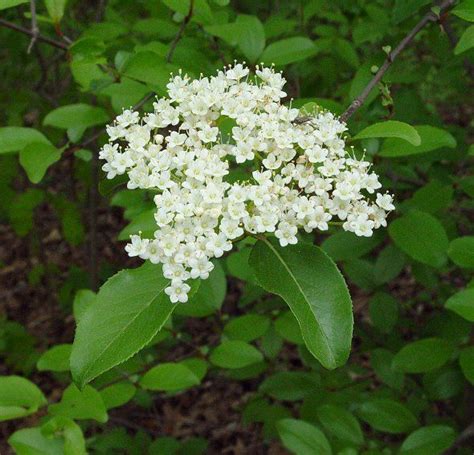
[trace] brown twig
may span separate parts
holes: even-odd
[[[361,93],[350,105],[340,117],[341,121],[346,122],[364,103],[374,87],[379,83],[386,72],[390,67],[396,58],[412,41],[417,34],[430,22],[435,22],[439,20],[439,16],[445,12],[454,5],[456,0],[445,0],[436,7],[439,8],[439,15],[435,14],[433,11],[429,11],[413,28],[397,46],[394,50],[389,53],[383,64]]]
[[[188,13],[184,18],[178,31],[178,32],[173,40],[170,45],[169,51],[166,58],[167,63],[171,62],[173,56],[176,48],[184,33],[186,27],[192,17],[194,8],[194,0],[190,0],[190,4]]]
[[[14,30],[29,36],[33,38],[33,34],[32,30],[26,28],[0,18],[0,26]],[[66,51],[68,50],[68,46],[63,43],[42,35],[39,32],[36,37],[36,40],[46,43],[61,50]]]
[[[31,40],[26,53],[30,54],[38,38],[39,34],[39,28],[37,23],[36,8],[36,0],[30,0],[31,20]]]

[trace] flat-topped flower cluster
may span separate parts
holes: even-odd
[[[137,111],[125,110],[107,130],[110,140],[100,152],[108,179],[127,172],[129,179],[127,187],[154,190],[157,229],[153,239],[142,238],[140,233],[133,235],[126,249],[129,255],[163,264],[163,274],[172,281],[166,291],[172,302],[185,302],[190,288],[186,281],[197,278],[206,279],[213,268],[212,258],[218,258],[231,249],[234,241],[246,234],[274,233],[282,246],[297,243],[297,233],[300,228],[309,233],[315,229],[326,230],[333,219],[340,220],[343,228],[360,236],[371,236],[373,230],[386,225],[387,212],[394,208],[391,195],[376,192],[381,188],[378,176],[370,170],[370,163],[350,157],[341,136],[347,128],[330,112],[318,112],[300,122],[299,110],[283,105],[285,79],[271,68],[257,67],[254,77],[243,64],[236,64],[218,72],[216,76],[191,79],[181,74],[172,77],[168,85],[168,98],[161,98],[154,103],[154,111],[141,117]],[[248,172],[248,178],[236,181],[229,178],[230,169],[239,165]],[[219,126],[228,124],[229,134],[223,134]]]

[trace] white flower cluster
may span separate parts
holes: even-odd
[[[140,117],[137,111],[125,110],[107,130],[110,140],[100,152],[108,178],[127,173],[129,178],[128,187],[155,190],[157,230],[152,240],[134,234],[125,249],[129,255],[163,264],[163,274],[172,281],[166,291],[172,302],[186,302],[190,287],[185,281],[197,278],[206,279],[213,268],[212,258],[220,257],[232,248],[232,242],[246,234],[274,233],[282,246],[296,243],[298,228],[309,233],[315,229],[326,230],[335,217],[341,220],[343,228],[360,236],[370,236],[375,228],[386,225],[386,213],[394,208],[391,195],[375,193],[381,187],[377,175],[370,171],[370,163],[358,160],[348,155],[341,135],[347,128],[329,112],[315,113],[307,122],[298,121],[299,110],[281,104],[285,79],[271,68],[257,68],[255,76],[249,76],[249,68],[236,63],[213,76],[193,80],[180,74],[172,78],[167,86],[169,96],[154,103],[154,112]],[[229,171],[240,164],[248,173],[248,178],[230,184]],[[225,123],[231,131],[227,136],[222,134],[220,128]]]

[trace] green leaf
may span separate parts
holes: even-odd
[[[29,179],[32,183],[39,183],[44,176],[47,170],[51,165],[59,160],[61,156],[61,152],[55,147],[49,144],[41,142],[32,142],[27,145],[20,151],[19,158],[20,163],[26,172]]]
[[[471,25],[471,26],[467,28],[461,36],[454,50],[454,55],[458,55],[474,47],[474,25]]]
[[[51,145],[50,141],[40,132],[32,128],[20,127],[2,127],[0,130],[0,154],[21,151],[30,143],[36,143],[40,142],[47,145]]]
[[[393,20],[395,24],[397,24],[403,21],[412,15],[416,12],[423,6],[432,2],[429,0],[396,0],[392,13]]]
[[[63,441],[58,438],[51,438],[44,435],[41,428],[36,427],[34,428],[26,428],[16,431],[9,437],[8,442],[17,455],[65,455]]]
[[[446,185],[434,180],[416,191],[411,199],[403,203],[403,209],[410,208],[414,208],[429,213],[435,213],[447,208],[452,203],[453,197],[453,187],[450,185]]]
[[[270,325],[270,320],[264,316],[256,314],[247,314],[233,319],[225,325],[223,330],[225,335],[231,339],[240,340],[248,342],[252,341],[264,335]]]
[[[385,349],[379,348],[371,351],[371,365],[377,377],[384,383],[388,385],[388,386],[397,390],[401,390],[404,384],[404,374],[398,371],[393,370],[392,367],[393,354]]]
[[[258,390],[278,400],[293,401],[300,400],[308,396],[314,395],[317,391],[321,390],[320,378],[317,374],[313,373],[294,371],[282,371],[267,377],[261,384]]]
[[[237,42],[238,46],[246,58],[252,63],[256,62],[258,58],[261,54],[265,47],[265,32],[262,24],[257,16],[245,15],[238,15],[235,24],[234,31],[237,37]]]
[[[37,369],[40,371],[54,371],[56,372],[69,371],[69,365],[70,357],[72,346],[71,344],[58,344],[42,354],[37,363]]]
[[[73,305],[73,314],[77,324],[82,317],[88,307],[94,302],[96,298],[96,294],[92,291],[88,289],[80,289],[76,294],[74,298]]]
[[[474,268],[474,236],[466,236],[457,238],[452,241],[449,246],[448,253],[449,258],[457,265],[463,268]]]
[[[405,345],[394,357],[392,363],[392,369],[406,373],[423,373],[437,369],[444,365],[450,358],[453,352],[453,346],[447,341],[440,338],[426,338]]]
[[[464,375],[469,382],[474,385],[474,347],[472,346],[462,350],[460,354],[459,361],[462,371]]]
[[[418,145],[409,144],[404,140],[397,138],[390,138],[384,141],[379,155],[385,157],[401,157],[430,152],[442,148],[452,148],[456,147],[456,140],[450,133],[445,130],[429,125],[414,126],[422,142]]]
[[[200,380],[192,370],[186,366],[180,363],[163,363],[148,371],[140,380],[140,384],[143,388],[155,391],[161,391],[172,392],[180,390],[187,389],[200,384]]]
[[[464,20],[472,22],[474,22],[474,0],[464,0],[452,10],[451,9],[451,14],[453,14],[459,17]]]
[[[42,122],[46,126],[51,126],[63,129],[80,128],[85,129],[92,126],[101,125],[107,123],[109,120],[109,116],[103,108],[80,103],[60,107],[49,112]]]
[[[165,323],[177,305],[170,302],[168,297],[163,290],[169,285],[169,281],[162,276],[161,267],[146,263],[137,269],[121,271],[108,280],[101,288],[94,303],[88,307],[78,323],[71,356],[71,370],[74,380],[81,387],[102,373],[125,361],[139,351],[152,339]]]
[[[75,384],[70,384],[65,390],[60,402],[49,406],[49,412],[53,415],[67,417],[73,419],[93,419],[104,424],[108,419],[107,412],[102,398],[99,392],[91,386],[87,385],[80,391]]]
[[[195,317],[204,317],[212,315],[219,311],[224,301],[227,288],[227,283],[225,273],[219,262],[214,262],[214,268],[207,279],[202,281],[197,291],[189,300],[185,305],[178,305],[175,311],[176,315]]]
[[[448,299],[445,305],[446,308],[458,314],[458,315],[471,322],[474,322],[474,288],[469,288],[458,292],[452,296]]]
[[[406,438],[401,445],[399,455],[440,455],[451,446],[455,439],[455,432],[451,427],[443,425],[432,425],[417,429]]]
[[[332,48],[337,55],[345,62],[349,65],[356,69],[360,67],[360,60],[357,53],[355,48],[351,42],[347,40],[340,38],[333,39]]]
[[[398,321],[399,311],[399,305],[397,300],[389,294],[382,292],[378,292],[369,300],[369,313],[371,321],[376,328],[383,332],[389,333]]]
[[[418,420],[407,407],[393,400],[380,398],[381,399],[371,399],[361,404],[358,410],[359,416],[374,429],[382,432],[396,434],[409,432],[418,426]]]
[[[249,264],[254,268],[258,281],[265,290],[281,296],[286,302],[297,319],[308,350],[327,368],[333,369],[344,364],[348,357],[351,344],[353,321],[351,299],[342,275],[329,257],[318,247],[308,244],[298,244],[281,248],[275,239],[271,240],[257,241],[250,255]]]
[[[237,340],[231,340],[229,341],[224,341],[211,352],[209,359],[212,364],[222,368],[234,369],[243,368],[250,365],[264,361],[262,353],[253,346],[243,341]]]
[[[67,0],[45,0],[45,4],[49,15],[53,21],[55,23],[59,23],[63,17]]]
[[[288,418],[279,420],[276,425],[278,433],[285,447],[293,453],[297,455],[331,455],[332,451],[329,443],[323,432],[313,425],[301,420]]]
[[[204,27],[205,32],[209,33],[211,35],[219,38],[231,46],[237,46],[238,42],[237,28],[235,22],[233,23],[229,23],[208,25]]]
[[[405,265],[406,257],[403,252],[391,243],[380,252],[377,258],[374,269],[374,277],[377,284],[388,283],[399,275]]]
[[[75,423],[72,419],[61,416],[57,416],[50,419],[42,426],[41,431],[44,436],[49,439],[61,437],[64,441],[64,455],[87,455],[84,436],[81,427]]]
[[[194,0],[193,7],[193,14],[192,19],[199,23],[205,24],[212,23],[214,19],[212,11],[208,4],[207,0]],[[188,14],[190,7],[190,0],[163,0],[164,4],[174,11],[179,13],[183,16],[186,16]]]
[[[154,233],[157,229],[157,226],[155,218],[156,208],[150,208],[152,209],[147,209],[138,214],[134,216],[131,222],[123,229],[121,231],[118,236],[118,240],[129,240],[130,235],[137,234],[141,232],[143,238],[153,238]]]
[[[159,88],[164,92],[166,90],[166,86],[170,78],[170,72],[173,67],[166,63],[164,59],[157,56],[156,53],[149,51],[135,53],[127,62],[124,69],[123,74],[133,79],[144,82]]]
[[[20,5],[21,4],[29,3],[29,0],[0,0],[0,10],[2,10]]]
[[[107,410],[113,408],[119,407],[125,404],[133,398],[136,392],[136,387],[132,384],[128,382],[122,382],[120,383],[113,384],[99,391],[105,406]]]
[[[443,266],[446,262],[447,258],[446,253],[449,245],[449,241],[443,226],[436,218],[427,213],[416,210],[413,210],[405,215],[395,220],[390,224],[388,229],[391,237],[397,246],[404,252],[412,258],[422,263],[438,268]]]
[[[47,403],[46,399],[40,389],[34,384],[25,378],[18,376],[0,376],[0,421],[8,420],[26,416],[35,413],[39,408]]]
[[[306,59],[315,55],[319,52],[319,49],[311,39],[304,37],[293,37],[274,42],[267,46],[260,57],[261,61],[267,64],[274,64],[278,66],[285,65]]]
[[[393,137],[402,139],[416,146],[421,145],[421,139],[416,129],[412,126],[403,122],[390,120],[388,121],[382,122],[371,125],[364,129],[355,136],[353,138],[354,140],[370,138],[391,138]]]
[[[337,232],[324,240],[321,247],[334,261],[345,261],[355,259],[365,255],[374,249],[379,244],[383,241],[383,234],[379,231],[370,237],[357,237],[353,232],[341,231]]]
[[[283,311],[274,322],[276,332],[285,340],[291,343],[299,345],[303,345],[305,342],[302,336],[301,330],[299,326],[298,322],[294,315],[291,311]]]
[[[202,381],[206,375],[208,370],[208,365],[207,361],[201,358],[193,357],[187,358],[180,362],[181,364],[185,366],[193,372],[200,381]]]
[[[359,445],[363,444],[364,440],[363,434],[359,422],[350,412],[343,408],[343,407],[331,404],[327,404],[320,406],[317,410],[317,416],[324,428],[329,433],[331,433],[339,439],[348,442],[352,444]]]

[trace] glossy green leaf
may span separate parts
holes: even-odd
[[[401,272],[405,266],[406,258],[405,254],[393,244],[390,244],[379,253],[376,260],[374,268],[374,277],[377,284],[387,283],[396,278]]]
[[[353,139],[358,140],[358,139],[375,138],[390,138],[395,137],[406,141],[415,146],[421,145],[421,139],[416,129],[412,126],[403,122],[390,120],[388,121],[382,122],[371,125],[359,132]]]
[[[32,128],[20,127],[2,127],[0,130],[0,155],[4,153],[15,152],[23,150],[29,143],[41,143],[52,146],[51,145],[50,141],[40,132]]]
[[[457,238],[452,241],[449,246],[448,253],[449,258],[457,265],[463,268],[474,268],[474,236],[466,236]]]
[[[70,357],[72,346],[71,344],[58,344],[42,354],[37,363],[37,369],[40,371],[52,371],[56,372],[69,371],[69,367]]]
[[[399,455],[440,455],[451,446],[455,439],[456,434],[452,427],[442,425],[432,425],[417,429],[404,440],[400,448]]]
[[[45,0],[45,4],[49,15],[53,21],[53,22],[58,23],[60,22],[64,14],[66,5],[67,4],[67,0]]]
[[[235,23],[234,31],[237,37],[237,42],[238,46],[246,58],[252,63],[256,62],[258,58],[261,54],[265,47],[265,32],[262,24],[257,16],[245,15],[239,15],[236,20]]]
[[[464,20],[472,22],[474,22],[474,1],[472,0],[462,0],[451,12],[451,14],[453,14],[459,17]]]
[[[302,420],[292,419],[288,418],[277,421],[277,430],[283,445],[293,453],[299,455],[332,455],[331,447],[326,437],[323,432],[313,425]]]
[[[265,49],[260,57],[261,61],[267,64],[274,64],[278,66],[285,65],[306,59],[315,55],[319,52],[319,49],[311,39],[304,37],[294,37],[290,38],[286,38],[268,45]]]
[[[61,438],[64,442],[63,450],[64,455],[87,455],[85,439],[81,427],[68,417],[57,416],[50,419],[41,427],[41,431],[44,436],[49,439],[56,438]]]
[[[392,366],[393,354],[386,349],[380,348],[371,351],[371,365],[377,377],[384,383],[390,387],[398,390],[402,389],[404,382],[404,374],[393,369]]]
[[[73,419],[93,419],[104,424],[108,419],[107,412],[102,398],[99,392],[91,386],[87,385],[80,391],[74,384],[70,384],[64,392],[60,402],[55,404],[50,405],[48,409],[50,414],[57,416],[67,417]]]
[[[88,289],[80,289],[76,294],[74,298],[73,305],[73,314],[77,324],[85,312],[88,307],[95,301],[96,297],[96,293]]]
[[[401,157],[425,153],[442,148],[452,148],[456,147],[456,140],[450,133],[445,130],[429,125],[414,126],[422,142],[418,145],[407,143],[407,141],[399,138],[390,138],[384,141],[379,155],[385,157]]]
[[[399,304],[397,300],[389,294],[381,292],[377,292],[369,301],[369,313],[372,324],[383,332],[390,332],[398,321],[399,313]]]
[[[343,278],[336,266],[328,256],[316,246],[307,244],[298,244],[282,248],[275,240],[257,241],[248,260],[261,286],[268,291],[281,296],[286,302],[297,319],[308,350],[327,368],[335,368],[345,363],[349,354],[351,342],[353,321],[351,299]]]
[[[261,352],[253,346],[241,340],[230,340],[228,341],[224,341],[211,352],[209,359],[212,364],[222,368],[234,369],[243,368],[253,364],[258,363],[263,361],[263,356]]]
[[[125,361],[145,346],[162,327],[177,305],[171,303],[164,290],[169,285],[169,281],[162,276],[161,267],[146,263],[137,269],[121,271],[108,280],[101,288],[94,303],[86,309],[78,324],[71,357],[71,371],[75,382],[82,387],[100,374]]]
[[[259,391],[264,393],[275,399],[289,401],[301,400],[307,396],[313,395],[321,389],[320,379],[318,375],[314,373],[295,371],[282,371],[267,377],[261,384],[259,388]]]
[[[41,181],[49,167],[60,159],[62,153],[57,148],[49,144],[41,142],[33,142],[25,146],[20,152],[19,159],[20,163],[26,172],[29,179],[32,183],[38,183]]]
[[[247,314],[233,319],[225,325],[223,330],[225,335],[231,339],[241,340],[248,342],[260,337],[263,336],[270,326],[270,319],[262,315],[254,314]]]
[[[106,410],[113,408],[119,407],[125,404],[132,399],[136,392],[136,387],[132,384],[128,382],[122,382],[120,383],[113,384],[99,391],[105,406]]]
[[[466,29],[461,36],[454,50],[454,55],[458,55],[471,49],[474,47],[474,25],[472,25]]]
[[[109,117],[103,108],[80,103],[60,107],[50,111],[44,119],[42,123],[46,126],[51,126],[63,129],[78,128],[87,128],[92,126],[101,125],[109,121]]]
[[[474,347],[470,346],[462,350],[460,354],[459,361],[462,371],[464,375],[469,382],[474,385]]]
[[[437,369],[444,365],[450,358],[453,352],[453,346],[447,341],[440,338],[426,338],[405,345],[394,357],[392,363],[392,369],[406,373],[423,373]]]
[[[189,388],[199,384],[200,380],[192,370],[183,364],[179,363],[163,363],[147,371],[140,381],[140,384],[143,388],[156,391],[164,391],[169,392],[181,390]]]
[[[390,399],[378,398],[374,398],[362,403],[358,409],[359,416],[373,428],[378,431],[395,434],[402,433],[406,433],[412,430],[418,426],[418,420],[407,407],[400,403]]]
[[[212,11],[209,6],[207,0],[194,0],[193,5],[193,14],[192,18],[198,22],[205,24],[213,22],[213,15]],[[171,9],[179,13],[184,16],[186,16],[190,9],[190,0],[163,0],[163,3]]]
[[[358,421],[350,412],[343,408],[343,407],[331,404],[327,404],[320,406],[317,410],[317,415],[319,420],[327,432],[332,434],[341,440],[357,445],[363,444],[364,439],[361,427]]]
[[[299,345],[305,343],[302,336],[301,330],[299,326],[298,322],[294,315],[291,311],[286,311],[281,313],[275,321],[275,329],[278,334],[285,340],[291,343]]]
[[[8,420],[26,416],[34,413],[42,406],[46,404],[46,399],[41,391],[35,384],[24,378],[19,376],[0,376],[0,421]]]
[[[29,3],[29,0],[0,0],[0,10],[2,10],[20,5],[22,4]]]
[[[62,440],[58,438],[51,438],[44,435],[40,427],[35,427],[33,428],[24,428],[14,432],[9,438],[8,442],[17,455],[64,455],[64,445]]]
[[[430,0],[396,0],[392,13],[392,17],[395,24],[397,24],[403,21],[418,11],[421,7],[426,5],[430,3]]]
[[[153,87],[157,87],[164,91],[169,80],[172,68],[167,64],[163,58],[159,58],[154,52],[147,51],[134,54],[127,62],[124,69],[123,74],[133,79],[150,84]]]
[[[201,358],[193,357],[189,357],[191,358],[187,358],[180,362],[180,364],[185,366],[194,373],[197,378],[202,381],[206,375],[208,370],[208,362]]]
[[[354,233],[346,231],[340,231],[333,234],[324,240],[321,247],[334,261],[345,261],[359,258],[370,252],[379,244],[383,241],[383,235],[381,231],[376,231],[372,237],[357,237]]]
[[[458,314],[458,315],[471,322],[474,322],[474,288],[470,288],[459,291],[448,299],[445,305],[446,308]]]
[[[214,264],[214,269],[210,274],[208,279],[202,281],[197,291],[189,300],[186,304],[180,305],[177,306],[175,311],[177,315],[195,317],[204,317],[212,315],[219,311],[224,301],[226,293],[227,287],[226,277],[223,268],[217,260]]]
[[[436,218],[427,213],[416,210],[414,210],[393,221],[389,226],[389,233],[396,245],[409,256],[422,263],[438,268],[445,264],[447,257],[446,253],[449,245],[449,241],[443,226]]]
[[[445,209],[451,205],[454,191],[452,186],[443,184],[438,181],[434,180],[416,191],[411,199],[403,203],[403,209],[410,208],[414,208],[425,212],[434,214],[435,213]]]

